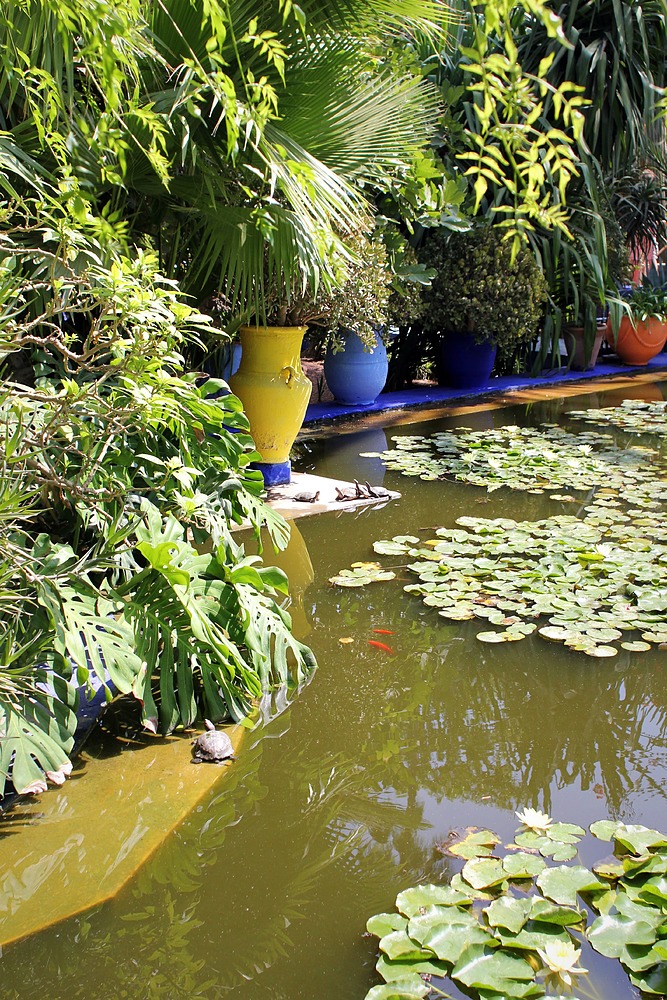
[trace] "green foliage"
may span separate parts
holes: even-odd
[[[338,290],[322,297],[321,301],[324,311],[324,322],[328,331],[328,340],[334,352],[344,347],[345,330],[352,330],[369,350],[375,346],[378,331],[386,325],[392,276],[386,249],[382,241],[376,237],[371,239],[358,235],[349,242],[353,257],[347,264],[346,274]]]
[[[661,993],[667,965],[667,895],[664,876],[667,871],[667,836],[641,826],[603,820],[589,827],[595,837],[613,841],[615,861],[595,865],[592,871],[580,865],[541,866],[527,871],[516,863],[521,854],[514,854],[528,835],[524,824],[506,856],[473,858],[451,880],[451,886],[416,886],[400,893],[396,900],[397,912],[379,914],[367,920],[368,933],[379,937],[380,957],[376,967],[387,984],[370,989],[367,1000],[383,997],[435,997],[445,995],[448,980],[467,989],[473,997],[544,997],[571,993],[576,978],[589,973],[578,964],[584,939],[601,956],[620,960],[634,987],[650,993]],[[586,832],[573,824],[553,824],[544,816],[556,838],[556,828],[569,843],[578,844]],[[483,844],[499,842],[490,831],[472,832],[467,839],[470,844],[477,836]],[[587,911],[579,907],[580,897],[594,913],[589,925]],[[482,905],[472,906],[473,899],[482,899]],[[522,855],[535,863],[535,855]]]
[[[629,313],[635,323],[645,321],[650,318],[655,318],[663,321],[667,320],[667,287],[653,285],[648,279],[644,279],[642,284],[633,288],[629,300]]]
[[[427,58],[425,69],[439,86],[447,109],[444,121],[443,154],[449,169],[464,166],[470,192],[465,206],[473,215],[484,214],[505,229],[515,254],[529,233],[539,230],[568,232],[566,198],[571,182],[579,173],[579,144],[586,102],[579,89],[567,79],[554,87],[545,81],[545,67],[525,69],[517,49],[517,26],[534,17],[556,50],[563,44],[559,20],[545,3],[535,2],[517,4],[492,0],[484,3],[464,3],[465,13],[458,30],[456,47]],[[555,109],[550,119],[545,112],[548,105]]]
[[[43,282],[44,271],[59,260],[50,249],[56,235],[46,230],[40,245],[27,256],[7,239],[0,265],[1,294],[0,336],[7,361],[23,349],[35,352],[36,385],[6,384],[0,395],[0,569],[4,659],[0,671],[0,768],[19,791],[39,790],[47,777],[57,781],[68,770],[76,708],[74,681],[89,688],[93,677],[141,700],[143,725],[155,732],[191,725],[200,711],[212,718],[244,718],[262,692],[275,683],[298,684],[314,664],[311,652],[290,635],[290,619],[278,603],[288,588],[284,575],[247,556],[230,529],[246,521],[257,533],[267,524],[278,546],[287,543],[288,526],[262,503],[262,477],[247,467],[256,455],[239,399],[230,395],[215,397],[225,384],[184,375],[178,346],[204,322],[161,275],[151,254],[105,256],[101,247],[78,236],[76,244],[57,242],[64,263],[52,283]]]
[[[472,333],[478,342],[489,340],[503,348],[531,340],[535,335],[546,295],[544,278],[531,252],[524,248],[514,255],[510,242],[503,238],[502,231],[490,226],[478,226],[466,233],[446,233],[440,230],[430,231],[420,252],[420,260],[436,271],[436,276],[424,293],[425,303],[424,325],[433,332]]]
[[[586,148],[604,170],[617,173],[642,160],[659,137],[655,125],[664,93],[667,46],[666,12],[663,0],[653,0],[640,4],[618,0],[569,0],[554,6],[554,12],[560,19],[567,46],[561,45],[534,16],[521,21],[518,42],[518,55],[526,71],[543,76],[550,86],[558,87],[567,82],[578,87],[593,111],[584,115],[583,136]],[[548,97],[548,111],[550,118],[557,110],[553,98]]]

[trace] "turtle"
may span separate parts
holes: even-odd
[[[315,492],[309,491],[303,491],[296,494],[291,498],[293,501],[305,503],[315,503],[319,499],[320,491]]]
[[[211,763],[220,764],[228,760],[235,760],[234,749],[230,739],[226,733],[216,730],[214,724],[206,718],[205,722],[206,730],[193,740],[192,763],[210,762]]]
[[[359,497],[355,489],[349,488],[342,490],[338,487],[335,487],[336,497],[336,501],[345,502],[357,500]]]
[[[388,498],[391,496],[390,492],[381,486],[371,486],[371,484],[365,481],[365,486],[368,492],[369,497],[376,498]]]

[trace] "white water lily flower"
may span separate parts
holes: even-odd
[[[524,826],[536,832],[545,832],[552,823],[552,819],[546,813],[530,808],[526,808],[521,812],[516,811],[515,815]]]
[[[568,986],[572,986],[572,975],[587,974],[588,970],[581,968],[574,968],[581,955],[581,949],[577,949],[572,942],[553,941],[547,943],[544,949],[537,949],[538,954],[546,967],[550,970],[550,974],[552,974]]]

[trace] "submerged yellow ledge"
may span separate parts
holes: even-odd
[[[83,753],[72,776],[64,785],[34,799],[25,799],[0,820],[0,948],[113,897],[163,842],[168,833],[177,826],[216,783],[222,780],[235,763],[192,765],[190,738],[145,738],[143,745],[104,759],[89,760]],[[245,731],[239,725],[226,730],[236,750]]]

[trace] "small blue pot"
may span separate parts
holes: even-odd
[[[344,405],[359,406],[372,404],[383,389],[386,382],[388,371],[388,361],[386,349],[380,337],[376,337],[376,346],[370,351],[364,350],[364,344],[354,332],[345,332],[345,349],[335,354],[330,349],[326,355],[324,363],[324,372],[327,384],[337,402]]]
[[[477,388],[484,385],[488,382],[495,363],[497,348],[495,344],[487,341],[480,343],[476,342],[472,334],[466,333],[447,334],[441,345],[441,366],[443,383],[458,388]]]

